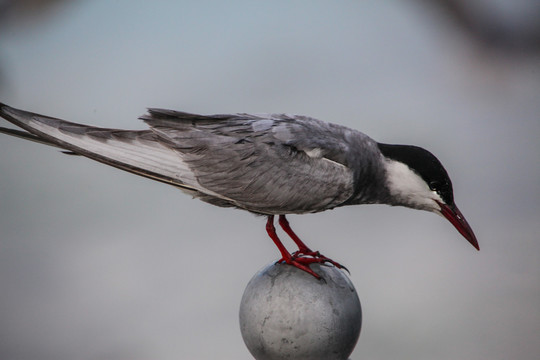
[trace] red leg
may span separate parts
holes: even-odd
[[[348,269],[342,265],[334,261],[319,253],[319,251],[313,251],[302,242],[300,238],[296,235],[290,226],[288,221],[284,215],[279,215],[279,223],[283,230],[288,234],[298,247],[298,251],[295,252],[291,255],[293,259],[297,260],[302,259],[302,261],[306,263],[321,263],[328,262],[340,269],[345,269],[348,273]],[[310,260],[304,258],[300,258],[303,256],[310,256],[314,258]]]
[[[301,260],[298,258],[292,256],[281,242],[276,233],[275,228],[273,223],[274,217],[273,215],[269,215],[267,220],[266,229],[268,234],[278,248],[283,258],[277,262],[284,262],[290,265],[292,265],[310,274],[316,278],[321,280],[321,277],[309,268],[309,264],[317,261],[310,261],[316,259],[305,258]],[[309,261],[303,261],[308,259]]]
[[[279,223],[282,228],[290,237],[295,243],[298,247],[299,251],[296,253],[303,254],[313,253],[313,251],[308,248],[294,232],[290,226],[288,221],[285,216],[286,215],[279,215]]]
[[[274,215],[269,215],[267,219],[266,230],[268,234],[278,248],[283,258],[279,261],[284,261],[288,263],[292,258],[291,254],[288,251],[277,236],[275,228],[273,223],[274,219]]]

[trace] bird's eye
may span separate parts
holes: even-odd
[[[431,181],[429,184],[429,188],[433,191],[435,191],[440,190],[441,186],[441,183],[438,181]]]

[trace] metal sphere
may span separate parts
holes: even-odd
[[[320,280],[290,265],[271,263],[256,274],[249,282],[242,297],[240,308],[240,325],[242,337],[251,354],[258,360],[290,359],[299,360],[346,360],[353,350],[359,337],[362,319],[360,302],[354,286],[346,275],[340,270],[332,266],[314,264],[310,267],[325,280]]]

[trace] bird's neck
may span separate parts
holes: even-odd
[[[387,173],[383,163],[384,156],[377,154],[370,157],[368,161],[365,157],[360,157],[360,163],[353,167],[353,174],[354,192],[344,205],[375,204],[388,204],[390,200],[390,193],[387,184]]]

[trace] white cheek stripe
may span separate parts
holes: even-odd
[[[385,163],[387,174],[387,184],[391,193],[397,200],[405,205],[416,208],[434,211],[441,210],[435,201],[443,201],[436,192],[431,190],[424,180],[421,177],[405,164],[397,161],[386,159]]]

